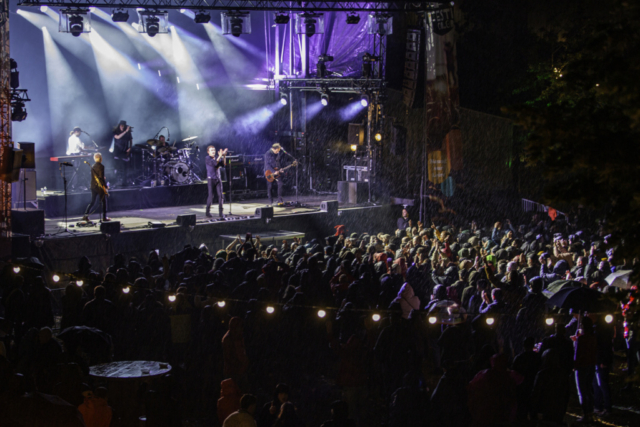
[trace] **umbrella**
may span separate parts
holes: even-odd
[[[98,329],[85,326],[73,326],[65,329],[58,335],[58,339],[62,340],[70,354],[74,354],[79,347],[83,352],[89,356],[90,361],[90,365],[107,362],[111,361],[111,349],[112,341],[110,335]]]
[[[549,298],[556,294],[560,290],[568,288],[574,288],[581,287],[582,283],[576,281],[570,280],[556,280],[550,284],[547,288],[542,291],[543,295]]]
[[[597,312],[601,307],[600,298],[602,294],[598,292],[585,287],[573,288],[575,287],[569,287],[561,290],[551,297],[549,299],[546,303],[548,306],[581,311]]]
[[[631,283],[629,281],[632,270],[619,270],[609,275],[605,278],[606,282],[611,286],[618,287],[622,289],[628,289],[631,287]]]

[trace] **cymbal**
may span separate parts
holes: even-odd
[[[155,139],[149,139],[148,141],[147,139],[147,144],[151,146],[155,146],[159,144],[159,140]]]
[[[188,137],[180,141],[184,142],[193,140],[199,137],[197,136],[191,136],[193,137]]]

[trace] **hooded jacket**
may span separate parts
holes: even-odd
[[[419,310],[420,308],[420,299],[415,294],[412,286],[408,283],[404,283],[397,296],[393,302],[399,302],[402,310],[402,318],[408,319],[410,313],[412,309]]]

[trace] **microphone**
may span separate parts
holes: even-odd
[[[85,161],[82,162],[89,165],[89,162],[85,160]]]
[[[73,167],[73,164],[69,162],[60,162],[60,166],[61,165]]]

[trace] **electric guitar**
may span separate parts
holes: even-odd
[[[94,175],[95,181],[96,179],[97,184],[103,191],[105,195],[106,196],[108,197],[109,196],[108,192],[108,188],[101,183],[97,176]]]
[[[279,178],[279,174],[280,174],[286,170],[297,165],[297,161],[295,161],[290,165],[285,167],[274,172],[270,170],[265,171],[265,176],[268,182],[273,182]]]

